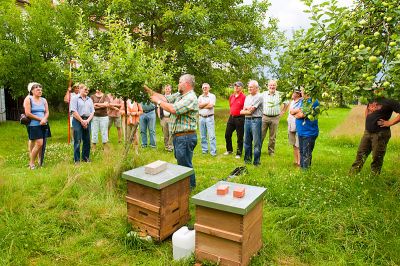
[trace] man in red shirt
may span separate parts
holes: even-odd
[[[234,93],[230,96],[229,100],[230,110],[230,115],[228,120],[226,130],[225,132],[226,148],[227,151],[223,155],[228,155],[233,153],[232,140],[232,134],[236,129],[237,139],[237,149],[235,158],[239,159],[241,156],[243,148],[244,126],[244,116],[239,113],[243,108],[246,96],[242,93],[243,86],[242,82],[239,81],[234,84]]]

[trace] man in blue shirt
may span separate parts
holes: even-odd
[[[79,84],[79,95],[71,99],[70,107],[73,118],[72,124],[74,131],[74,162],[79,163],[81,159],[80,148],[80,144],[82,141],[82,161],[90,162],[89,155],[90,157],[90,137],[91,121],[94,115],[94,105],[92,99],[88,97],[89,89],[83,84]]]

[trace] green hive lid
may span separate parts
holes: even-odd
[[[246,214],[262,199],[266,192],[266,188],[235,183],[223,181],[221,181],[197,194],[192,197],[192,202],[197,205],[242,215]],[[245,187],[245,196],[242,198],[237,198],[233,197],[233,190],[237,187]],[[228,194],[222,196],[217,194],[217,187],[221,185],[229,185],[229,190]]]
[[[145,166],[140,167],[127,171],[122,174],[122,178],[140,184],[153,188],[157,189],[161,189],[179,181],[185,178],[194,173],[194,169],[170,163],[167,163],[167,169],[157,174],[153,175],[145,173]]]

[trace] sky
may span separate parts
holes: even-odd
[[[307,28],[310,22],[307,17],[309,15],[303,12],[307,7],[299,0],[268,0],[271,4],[268,12],[270,16],[275,17],[279,19],[279,29],[286,31],[286,36],[291,36],[291,31],[301,28]],[[351,6],[353,0],[338,0],[338,4],[341,6]],[[245,0],[245,3],[249,2],[250,4],[251,0]],[[323,2],[321,1],[314,1],[317,2]]]

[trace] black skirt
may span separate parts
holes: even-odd
[[[51,135],[50,126],[47,124],[48,125],[31,126],[27,126],[27,128],[28,136],[29,140],[33,140],[46,138],[51,137]]]

